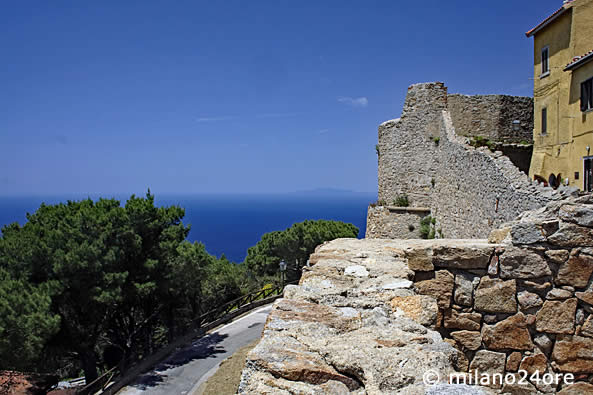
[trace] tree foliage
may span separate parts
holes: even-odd
[[[324,242],[340,238],[350,238],[358,236],[359,229],[351,224],[337,221],[319,220],[308,220],[303,222],[293,224],[290,228],[283,231],[277,231],[264,234],[259,242],[254,246],[248,249],[248,254],[243,264],[248,272],[258,278],[277,276],[279,269],[279,263],[282,259],[288,264],[287,277],[288,282],[300,279],[301,270],[316,247]]]
[[[108,346],[115,347],[126,355],[138,350],[148,353],[159,345],[159,331],[170,338],[183,329],[202,312],[204,278],[211,272],[225,272],[225,263],[208,254],[202,244],[184,241],[190,229],[181,222],[185,211],[179,207],[154,207],[154,196],[149,193],[143,198],[132,196],[123,207],[114,199],[85,200],[54,205],[43,205],[34,213],[27,216],[28,221],[22,226],[15,224],[4,227],[0,241],[0,310],[2,314],[0,333],[12,327],[22,328],[22,332],[0,340],[0,368],[16,368],[16,364],[5,358],[15,344],[23,343],[23,360],[32,363],[44,342],[51,345],[52,352],[60,351],[65,356],[76,355],[88,381],[96,378],[102,349]],[[206,287],[226,288],[209,277]],[[218,295],[218,300],[236,296],[237,288],[228,295]],[[24,291],[17,295],[12,291],[19,287]]]

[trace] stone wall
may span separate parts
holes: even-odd
[[[414,208],[383,206],[370,206],[368,209],[367,222],[371,227],[366,229],[366,237],[375,238],[397,238],[414,239],[421,238],[420,229],[421,225],[420,222],[424,217],[430,214],[430,209],[426,208]]]
[[[406,394],[471,394],[490,393],[521,394],[544,393],[576,394],[593,393],[593,194],[584,197],[551,203],[544,208],[522,214],[519,218],[492,232],[490,240],[433,240],[339,239],[320,245],[310,259],[311,267],[305,268],[299,286],[287,286],[283,298],[275,304],[266,324],[261,341],[248,355],[239,390],[243,394],[275,393]],[[511,374],[518,382],[479,389],[465,385],[447,385],[447,376],[453,372]],[[559,374],[560,385],[537,383],[532,379],[519,385],[520,371]],[[429,369],[440,377],[440,384],[430,387],[423,384],[423,375]],[[572,373],[577,384],[563,385],[563,376]]]
[[[453,94],[447,96],[447,109],[450,113],[454,128],[460,136],[481,136],[495,141],[516,142],[533,142],[533,99],[529,97],[519,97],[504,95],[469,95]],[[520,121],[517,125],[518,131],[513,126],[513,121]]]
[[[518,219],[493,232],[490,241],[496,244],[480,248],[435,245],[420,251],[414,250],[407,254],[409,268],[415,271],[414,284],[419,294],[433,296],[437,300],[439,311],[436,326],[444,337],[463,353],[467,361],[461,370],[473,370],[480,366],[496,366],[499,373],[523,371],[532,372],[572,373],[579,382],[593,382],[593,194],[581,198],[552,203],[544,208],[522,214]],[[527,389],[547,393],[556,393],[557,386],[533,382]]]
[[[379,162],[378,167],[379,201],[391,202],[399,195],[407,195],[412,207],[429,207],[437,221],[437,226],[447,238],[484,238],[496,227],[515,218],[521,212],[544,206],[548,202],[560,199],[575,191],[570,190],[556,191],[533,182],[499,151],[492,152],[486,147],[475,148],[469,145],[467,138],[456,134],[450,114],[447,110],[447,88],[441,83],[414,84],[409,88],[401,118],[383,123],[379,126]],[[367,228],[378,228],[368,217]],[[386,229],[376,234],[389,234],[390,230]],[[397,237],[409,238],[405,232]]]

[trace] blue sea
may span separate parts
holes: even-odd
[[[376,200],[376,194],[346,192],[325,194],[305,193],[267,195],[155,195],[156,205],[161,206],[178,205],[185,208],[184,224],[191,224],[191,230],[188,236],[188,240],[202,242],[210,253],[219,257],[223,254],[234,263],[244,261],[248,248],[256,244],[264,233],[288,228],[294,223],[310,219],[336,220],[351,223],[359,228],[359,237],[364,237],[366,226],[366,215],[368,203]],[[15,221],[23,224],[26,220],[26,213],[33,213],[42,203],[51,204],[86,198],[81,196],[53,196],[37,197],[0,197],[0,228]],[[129,196],[105,196],[119,199],[123,204]]]

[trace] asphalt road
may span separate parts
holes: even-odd
[[[153,369],[140,376],[131,384],[121,390],[118,394],[123,395],[146,394],[190,394],[195,390],[215,372],[222,361],[230,356],[237,350],[251,343],[260,337],[267,317],[272,305],[268,305],[240,318],[239,319],[196,341],[191,345],[172,354]]]

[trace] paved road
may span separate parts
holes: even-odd
[[[151,394],[190,394],[201,384],[215,372],[221,362],[242,347],[249,344],[261,336],[262,330],[268,315],[271,309],[271,305],[259,309],[241,318],[198,340],[186,348],[178,351],[168,357],[152,370],[142,375],[132,384],[122,389],[119,393],[120,395]]]

